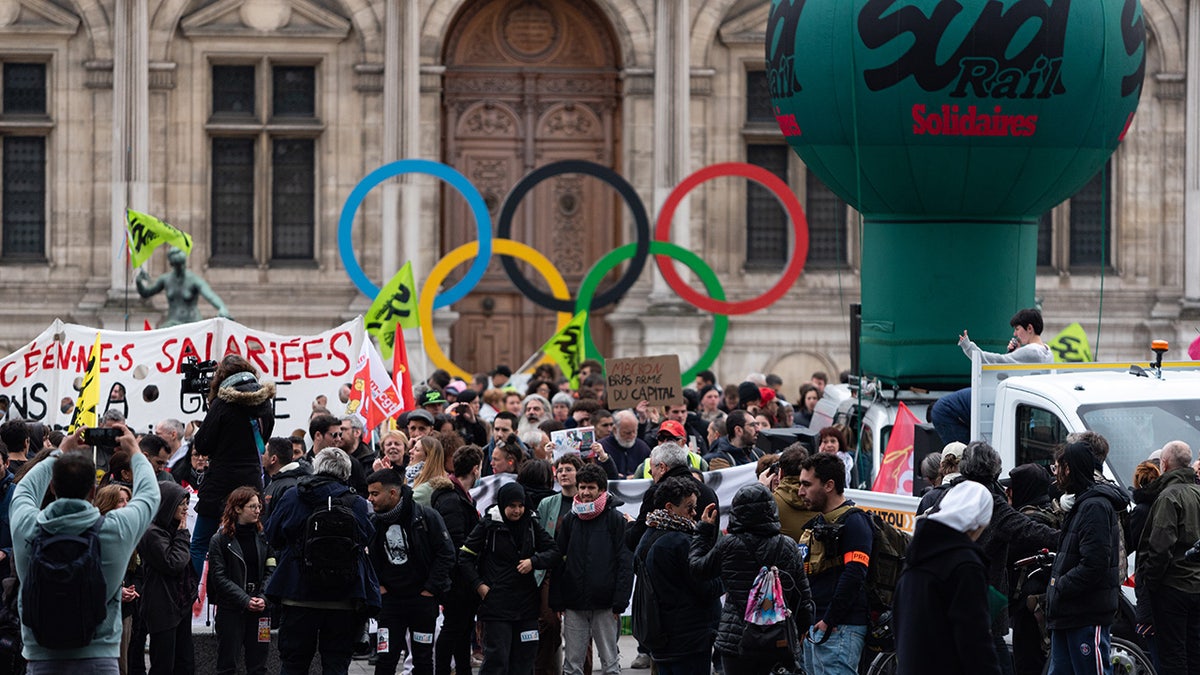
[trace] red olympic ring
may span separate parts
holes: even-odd
[[[758,183],[772,192],[785,209],[793,226],[795,241],[793,256],[778,282],[760,296],[739,302],[720,301],[699,293],[686,284],[677,271],[671,259],[660,255],[654,256],[657,266],[668,285],[682,298],[702,310],[716,314],[737,315],[749,314],[765,308],[782,297],[800,276],[807,257],[809,242],[808,223],[802,206],[788,185],[777,176],[760,167],[745,163],[731,162],[711,165],[694,172],[672,190],[660,210],[655,227],[655,241],[670,243],[670,231],[674,214],[680,202],[696,186],[711,179],[724,176],[739,176]]]

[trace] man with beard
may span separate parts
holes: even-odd
[[[817,453],[803,461],[799,481],[801,494],[810,507],[819,514],[802,533],[799,544],[815,605],[814,621],[804,646],[806,664],[810,673],[818,675],[856,675],[865,638],[868,619],[868,609],[865,585],[873,543],[872,526],[866,514],[844,496],[845,482],[844,464],[833,454]]]
[[[636,473],[641,463],[649,456],[650,448],[638,435],[638,416],[630,410],[619,410],[613,416],[615,426],[612,434],[599,442],[606,455],[613,458],[617,474],[616,479],[625,479]]]
[[[521,417],[518,427],[518,433],[523,434],[527,431],[537,429],[540,423],[550,418],[551,405],[546,398],[538,394],[529,394],[521,403]]]
[[[710,446],[710,453],[703,458],[711,463],[715,459],[721,459],[727,462],[730,467],[756,461],[761,456],[761,452],[755,446],[758,433],[759,423],[744,410],[734,410],[725,418],[726,436],[719,439]]]

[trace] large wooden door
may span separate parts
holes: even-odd
[[[606,19],[586,0],[482,0],[468,4],[453,24],[445,53],[443,145],[447,162],[465,174],[481,191],[496,223],[504,199],[511,187],[534,168],[562,159],[589,160],[615,169],[618,153],[619,106],[616,47]],[[526,194],[514,216],[510,238],[535,248],[555,264],[574,296],[584,275],[594,262],[618,244],[619,220],[626,211],[613,190],[594,178],[574,173],[551,177]],[[451,331],[450,357],[460,366],[476,373],[501,362],[516,368],[553,334],[555,314],[520,295],[496,257],[478,288],[453,308],[461,315]],[[465,201],[448,187],[443,192],[442,253],[476,238],[475,226]],[[593,336],[602,351],[607,351],[611,335],[600,311],[592,323]],[[549,286],[529,264],[518,264],[524,275],[546,292]],[[464,273],[464,264],[447,283],[452,283]]]

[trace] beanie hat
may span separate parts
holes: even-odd
[[[513,503],[525,503],[525,491],[523,486],[519,483],[514,481],[506,483],[498,489],[496,504],[502,509]]]

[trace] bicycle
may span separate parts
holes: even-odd
[[[1110,639],[1110,661],[1113,666],[1113,675],[1156,675],[1156,671],[1150,659],[1137,643],[1125,638],[1113,634]],[[883,651],[874,657],[865,675],[895,675],[898,664],[895,651]],[[1044,549],[1034,555],[1014,562],[1014,567],[1021,568],[1037,564],[1037,569],[1032,572],[1033,575],[1048,575],[1054,561],[1055,553]],[[1049,639],[1043,639],[1043,649],[1048,657]],[[1049,668],[1048,659],[1042,671],[1043,675],[1047,675]],[[891,637],[890,621],[886,626],[887,633],[886,637]],[[1041,626],[1044,632],[1046,627]]]

